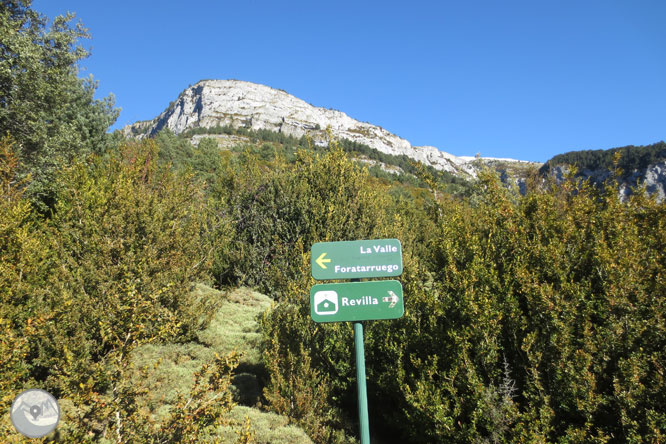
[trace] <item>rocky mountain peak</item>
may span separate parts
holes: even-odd
[[[243,127],[256,130],[266,129],[297,137],[309,134],[315,143],[326,144],[326,129],[330,128],[334,137],[363,144],[387,154],[404,155],[437,169],[465,176],[475,176],[477,168],[473,157],[458,157],[430,146],[414,147],[406,140],[378,126],[356,120],[340,111],[314,106],[284,91],[267,86],[239,80],[203,80],[187,88],[168,108],[152,121],[137,122],[122,129],[126,136],[142,137],[153,135],[165,127],[178,134],[190,129],[222,126]]]

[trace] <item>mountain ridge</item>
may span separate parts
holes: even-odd
[[[190,129],[223,126],[242,127],[255,130],[266,129],[298,137],[308,135],[317,145],[327,144],[329,128],[333,137],[366,145],[385,154],[404,155],[437,169],[472,179],[485,161],[500,161],[539,165],[539,163],[508,159],[481,158],[468,156],[456,156],[432,146],[414,146],[407,140],[394,134],[379,126],[356,120],[341,111],[314,106],[280,89],[241,80],[202,80],[184,90],[160,115],[150,121],[141,121],[124,127],[121,131],[124,135],[139,138],[154,135],[161,130],[167,128],[178,134]]]
[[[196,144],[203,135],[201,129],[213,132],[224,127],[257,131],[266,130],[297,138],[308,136],[315,145],[325,146],[331,137],[365,146],[384,154],[405,157],[463,179],[475,179],[479,171],[486,167],[496,170],[504,183],[517,186],[523,192],[525,179],[533,167],[539,168],[542,176],[552,175],[556,181],[562,181],[571,166],[595,157],[610,158],[615,151],[621,151],[626,158],[642,158],[641,164],[627,163],[626,175],[621,178],[620,194],[626,199],[640,183],[645,185],[649,194],[656,194],[659,200],[666,199],[666,162],[649,154],[650,165],[645,165],[645,149],[660,148],[663,142],[646,147],[626,147],[604,150],[571,152],[557,155],[545,163],[532,162],[506,158],[495,158],[476,156],[456,156],[432,146],[414,146],[407,140],[379,126],[357,120],[338,110],[317,107],[281,89],[241,80],[219,80],[209,79],[200,81],[182,91],[174,101],[154,119],[127,125],[120,130],[124,136],[137,138],[152,137],[165,128],[178,134],[194,131],[198,133],[191,138],[191,143]],[[610,175],[609,160],[579,171],[578,177],[600,185]],[[367,164],[368,159],[358,159]]]

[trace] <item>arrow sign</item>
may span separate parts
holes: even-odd
[[[310,296],[311,304],[311,317],[316,322],[335,322],[392,319],[396,319],[402,317],[404,313],[404,307],[402,286],[400,282],[392,280],[380,281],[320,284],[312,287]]]
[[[311,258],[312,276],[318,280],[340,280],[381,277],[392,277],[401,275],[403,270],[401,245],[399,239],[382,239],[378,240],[366,240],[316,243],[311,246]]]
[[[323,269],[327,269],[327,266],[323,264],[327,263],[331,263],[331,259],[324,259],[327,253],[325,252],[324,252],[316,259],[315,263],[321,267]]]
[[[388,291],[389,296],[387,297],[383,297],[383,302],[388,302],[391,304],[387,307],[391,308],[395,307],[399,299],[397,295],[392,291]]]

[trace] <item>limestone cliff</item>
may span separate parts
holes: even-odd
[[[624,173],[619,179],[619,194],[621,199],[624,200],[631,196],[637,187],[644,187],[649,195],[654,196],[659,201],[666,199],[666,160],[649,165],[644,168],[638,169]],[[606,180],[610,179],[612,174],[610,170],[606,169],[598,169],[594,170],[584,169],[577,172],[576,176],[582,180],[588,180],[592,183],[598,186],[603,185]],[[570,173],[570,166],[565,164],[561,164],[554,166],[550,172],[559,183]]]
[[[189,129],[222,126],[244,127],[256,130],[266,129],[297,137],[309,134],[315,143],[326,144],[326,128],[330,127],[333,137],[340,139],[346,139],[369,146],[383,153],[395,155],[404,155],[440,170],[446,171],[465,177],[474,177],[483,159],[479,161],[471,157],[458,157],[431,146],[414,147],[406,140],[378,126],[358,121],[339,111],[314,106],[283,91],[266,86],[244,81],[232,80],[204,80],[186,89],[168,108],[152,121],[138,122],[121,130],[127,136],[141,137],[153,135],[166,127],[178,135]]]

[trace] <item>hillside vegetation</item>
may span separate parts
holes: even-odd
[[[120,431],[126,442],[143,442],[176,432],[202,441],[232,409],[231,375],[238,362],[233,354],[215,359],[200,371],[207,382],[193,393],[201,405],[175,404],[164,423],[152,419],[132,378],[131,353],[146,344],[190,343],[212,320],[217,297],[190,291],[191,283],[204,280],[219,286],[250,285],[270,296],[277,303],[261,320],[266,381],[261,404],[301,425],[315,442],[345,442],[354,435],[355,401],[351,327],[347,324],[317,325],[309,319],[309,246],[316,241],[397,237],[404,245],[406,316],[398,321],[367,322],[366,350],[373,427],[406,442],[517,442],[660,441],[664,433],[666,323],[664,319],[665,207],[640,193],[621,204],[614,193],[569,182],[546,189],[532,185],[524,197],[504,188],[493,174],[483,177],[468,200],[420,191],[393,193],[394,186],[377,180],[334,145],[324,153],[300,150],[292,164],[279,157],[265,162],[250,153],[220,153],[213,183],[204,182],[188,171],[178,172],[160,160],[155,142],[127,143],[107,155],[62,170],[58,202],[49,218],[38,214],[13,178],[12,144],[3,143],[2,257],[3,403],[25,386],[41,386],[78,407],[59,429],[60,441],[98,440]],[[227,403],[213,407],[205,399],[228,392]],[[122,422],[108,420],[118,414]]]
[[[604,150],[589,150],[575,151],[557,155],[544,164],[540,171],[542,173],[548,173],[554,166],[561,165],[576,165],[579,171],[588,170],[613,170],[616,166],[625,172],[629,173],[636,170],[642,170],[653,164],[666,160],[666,143],[662,141],[654,144],[642,146],[628,146]],[[615,165],[615,156],[619,156],[619,162]]]
[[[0,409],[7,412],[15,395],[28,388],[43,388],[57,397],[63,412],[57,431],[42,440],[61,443],[274,442],[352,443],[358,441],[352,327],[349,323],[315,324],[309,317],[310,249],[314,242],[397,237],[403,245],[405,314],[400,320],[365,322],[370,421],[373,438],[386,443],[660,443],[666,440],[666,207],[639,190],[622,202],[612,177],[602,190],[574,179],[556,183],[528,179],[522,194],[504,185],[493,171],[487,171],[461,192],[432,171],[413,165],[413,181],[374,174],[333,140],[327,147],[291,146],[289,140],[262,140],[259,134],[248,134],[249,143],[223,150],[210,138],[193,147],[187,139],[165,132],[145,141],[123,140],[92,125],[76,143],[59,145],[55,156],[49,144],[18,129],[63,122],[100,111],[100,102],[82,101],[78,108],[54,121],[47,112],[22,115],[31,123],[16,126],[12,116],[1,120],[0,182]],[[30,42],[34,55],[45,42],[22,35],[31,29],[29,2],[3,2],[2,31],[23,42],[15,47],[17,60],[28,64],[11,72],[16,89],[2,91],[4,101],[33,110],[46,105],[24,101],[14,93],[44,71],[43,64],[21,52]],[[76,81],[75,60],[64,58],[66,89],[91,87]],[[23,442],[5,413],[0,419],[0,434],[6,442]],[[66,19],[54,33],[69,33]]]
[[[363,164],[369,165],[369,171],[371,175],[393,181],[422,187],[427,186],[422,177],[424,172],[435,180],[450,194],[463,195],[471,189],[468,181],[446,171],[439,171],[432,167],[418,163],[404,155],[394,155],[383,153],[364,144],[345,139],[337,140],[338,146],[352,157]],[[310,149],[323,152],[327,147],[314,144],[306,137],[298,138],[268,130],[255,130],[225,126],[226,127],[198,128],[184,132],[177,138],[188,140],[193,136],[200,135],[207,136],[207,143],[213,143],[211,136],[220,134],[246,137],[248,144],[240,144],[232,148],[238,150],[248,149],[256,153],[265,160],[276,155],[276,151],[282,155],[288,160],[293,160],[297,149]],[[388,166],[396,173],[387,172]],[[329,132],[329,140],[332,138]]]

